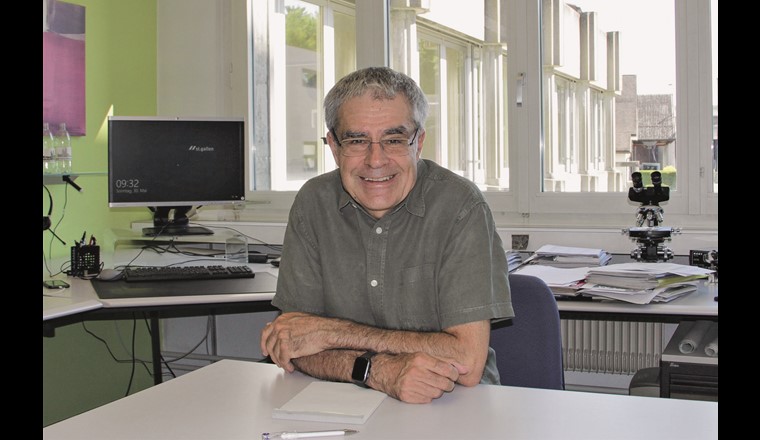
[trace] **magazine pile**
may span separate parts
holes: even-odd
[[[579,291],[580,295],[618,300],[636,304],[646,304],[660,302],[667,302],[697,290],[699,280],[707,278],[716,271],[693,266],[662,262],[632,262],[596,267],[590,267],[583,286]]]
[[[542,246],[523,262],[514,273],[525,275],[535,276],[542,279],[557,297],[571,297],[578,296],[586,283],[586,278],[590,267],[605,266],[611,258],[610,254],[602,249],[560,246],[548,244]]]
[[[601,249],[578,247],[570,247],[547,244],[542,246],[531,255],[525,262],[527,264],[535,264],[560,268],[574,268],[594,266],[604,266],[610,261],[611,255],[606,251]]]

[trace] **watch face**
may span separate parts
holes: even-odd
[[[366,381],[369,371],[370,364],[371,360],[364,357],[359,357],[355,360],[352,372],[352,380],[357,381],[363,383]]]

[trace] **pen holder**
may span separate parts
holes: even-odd
[[[75,246],[71,247],[71,263],[70,276],[84,276],[97,274],[100,270],[100,253],[99,246],[95,245],[84,245],[80,246]]]

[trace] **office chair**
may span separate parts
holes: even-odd
[[[558,308],[553,294],[543,280],[533,276],[513,274],[509,276],[512,303],[516,314],[513,319],[492,324],[490,346],[496,351],[497,365],[502,385],[563,390],[565,385],[562,358],[561,332]]]
[[[648,367],[636,371],[629,385],[629,395],[652,397],[660,397],[660,367]]]

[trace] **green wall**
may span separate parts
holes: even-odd
[[[96,236],[104,253],[113,247],[106,240],[108,228],[128,228],[131,221],[149,219],[149,212],[145,209],[109,208],[107,196],[107,116],[156,115],[156,0],[72,0],[68,2],[86,6],[86,136],[73,138],[73,173],[97,173],[80,176],[76,181],[84,190],[81,194],[67,185],[48,185],[53,197],[52,224],[56,232],[69,246],[64,246],[47,231],[43,231],[43,254],[48,258],[66,258],[70,253],[70,244],[85,231]],[[135,350],[139,359],[150,360],[150,345],[146,324],[140,316],[134,321],[102,321],[74,324],[57,329],[53,338],[43,337],[43,426],[50,424],[125,396],[131,380],[131,393],[148,387],[154,382],[147,369],[138,364],[132,374],[131,351],[134,324],[136,341]],[[47,194],[43,189],[43,216],[47,213],[49,203]],[[84,327],[104,340],[107,346],[86,331]],[[109,348],[117,359],[128,362],[117,362],[109,353]],[[49,276],[43,266],[43,277]]]

